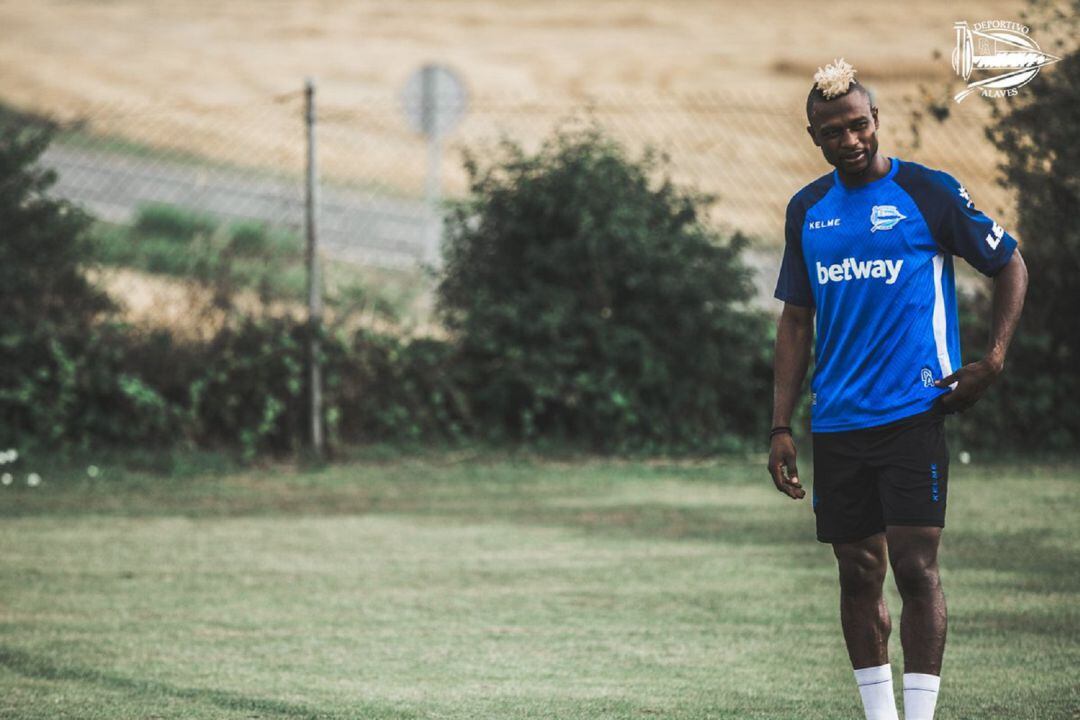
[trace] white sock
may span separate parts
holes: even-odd
[[[893,690],[893,682],[890,663],[879,666],[853,670],[862,700],[867,720],[899,720]]]
[[[904,711],[906,720],[933,720],[940,682],[940,676],[916,673],[904,673],[903,678]]]

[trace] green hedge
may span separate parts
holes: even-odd
[[[749,307],[754,293],[751,272],[741,260],[744,239],[721,237],[702,220],[710,198],[676,187],[662,175],[662,165],[653,155],[631,160],[621,146],[595,128],[559,132],[532,156],[513,143],[503,143],[486,163],[469,158],[470,197],[455,206],[448,222],[438,294],[442,320],[452,333],[471,375],[470,396],[477,421],[489,432],[521,441],[550,438],[614,450],[714,449],[731,447],[739,438],[765,436],[770,408],[769,323],[764,314]]]

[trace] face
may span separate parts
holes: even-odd
[[[876,131],[878,127],[878,112],[876,107],[871,107],[869,97],[859,92],[850,92],[839,98],[827,101],[818,101],[813,107],[811,122],[807,129],[816,146],[820,147],[827,162],[836,168],[843,176],[858,176],[870,169],[878,150]]]

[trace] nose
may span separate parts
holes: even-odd
[[[853,148],[859,145],[858,134],[851,130],[847,129],[843,131],[841,139],[841,146],[845,148]]]

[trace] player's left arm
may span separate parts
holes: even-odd
[[[1027,269],[1019,251],[1017,241],[1001,226],[979,210],[964,187],[954,178],[942,171],[929,171],[925,178],[929,187],[929,201],[927,205],[932,214],[937,242],[946,251],[963,258],[979,272],[994,279],[992,329],[986,354],[981,360],[965,365],[935,383],[940,389],[954,386],[952,391],[942,396],[940,402],[947,412],[960,412],[974,405],[1003,371],[1007,350],[1019,320],[1027,287]]]
[[[944,388],[957,383],[952,392],[942,396],[941,403],[948,412],[960,412],[974,405],[1003,371],[1008,348],[1020,318],[1028,284],[1028,272],[1020,251],[1016,247],[1007,263],[995,274],[992,303],[992,325],[987,352],[981,360],[965,365],[950,375],[936,382],[936,386]]]

